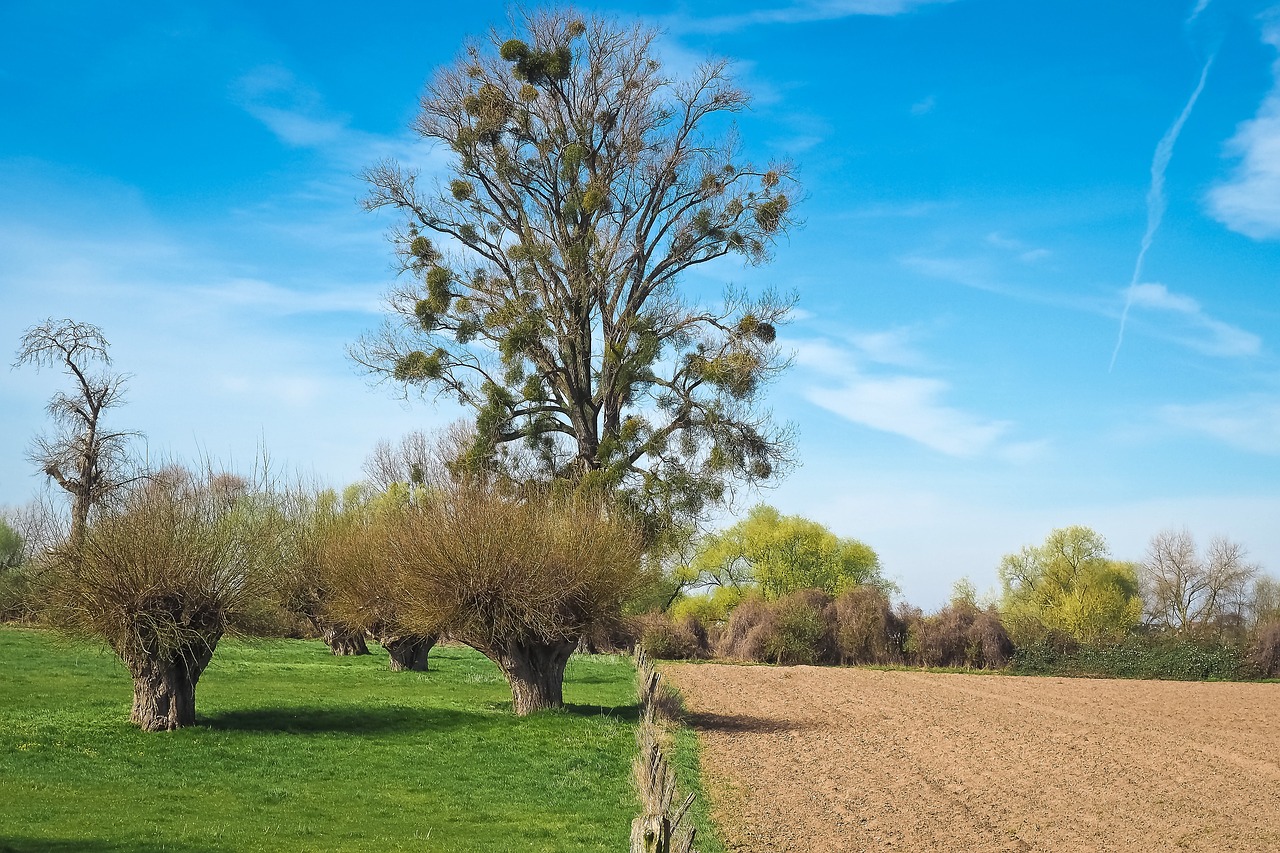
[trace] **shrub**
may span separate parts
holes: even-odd
[[[716,647],[717,653],[720,657],[749,661],[766,661],[764,642],[765,636],[772,631],[772,610],[764,600],[756,595],[748,595],[732,612]]]
[[[1013,646],[998,614],[990,610],[985,611],[965,602],[952,602],[931,616],[919,618],[911,627],[910,647],[921,665],[932,667],[998,668],[1005,666],[1013,655]]]
[[[901,662],[903,655],[903,642],[904,624],[891,608],[888,598],[880,588],[867,585],[859,585],[839,595],[831,604],[829,617],[833,624],[836,655],[840,664],[884,664]]]
[[[1280,678],[1280,620],[1273,620],[1259,626],[1248,649],[1247,655],[1248,663],[1261,678]]]
[[[773,604],[772,630],[764,637],[764,651],[768,661],[779,664],[814,664],[832,661],[835,657],[833,631],[826,615],[827,607],[832,601],[827,594],[818,589],[796,591]]]
[[[1182,680],[1234,680],[1249,674],[1251,660],[1242,648],[1236,644],[1159,634],[1138,635],[1134,634],[1119,642],[1091,645],[1055,642],[1050,638],[1018,649],[1014,657],[1014,671],[1025,674]]]
[[[801,590],[772,603],[753,596],[745,599],[732,613],[718,645],[718,651],[723,656],[735,659],[782,664],[810,664],[834,662],[838,657],[830,611],[831,597],[819,590]]]
[[[651,656],[664,659],[681,660],[707,658],[710,654],[707,632],[700,622],[691,615],[676,620],[662,613],[652,613],[640,618],[640,643]]]

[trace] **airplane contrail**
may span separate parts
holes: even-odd
[[[1201,73],[1198,83],[1180,114],[1156,146],[1151,167],[1151,182],[1147,195],[1147,225],[1136,261],[1130,284],[1126,292],[1126,301],[1121,317],[1117,342],[1110,362],[1109,373],[1113,369],[1123,342],[1127,318],[1132,305],[1135,288],[1139,284],[1144,261],[1159,228],[1166,206],[1164,191],[1165,174],[1171,159],[1174,146],[1204,87],[1216,54],[1210,56]],[[1196,12],[1208,5],[1209,0],[1201,0]]]
[[[1186,26],[1192,24],[1209,5],[1212,0],[1198,0],[1197,4],[1186,20]]]

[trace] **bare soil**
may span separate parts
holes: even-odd
[[[940,674],[831,668],[672,664],[662,670],[682,691],[703,745],[703,766],[715,813],[732,851],[865,851],[1280,851],[1280,684],[1190,683]]]

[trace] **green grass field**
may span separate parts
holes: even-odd
[[[96,647],[69,645],[43,633],[0,629],[0,851],[326,851],[624,851],[637,802],[630,783],[636,712],[633,668],[625,657],[573,657],[565,684],[567,710],[517,718],[511,713],[509,688],[494,665],[470,649],[448,646],[432,651],[432,673],[390,673],[385,656],[334,659],[320,642],[278,640],[222,642],[197,691],[198,726],[169,734],[146,734],[128,724],[132,688],[126,671],[111,653]]]

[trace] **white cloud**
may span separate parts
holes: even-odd
[[[1160,330],[1160,334],[1202,354],[1220,357],[1247,357],[1259,355],[1262,345],[1261,338],[1257,335],[1206,315],[1198,301],[1191,297],[1174,293],[1161,283],[1141,283],[1130,288],[1129,299],[1132,308],[1143,308],[1173,316],[1180,323],[1178,327]]]
[[[930,95],[925,98],[913,104],[910,109],[911,116],[922,116],[930,113],[935,109],[937,101],[935,95]]]
[[[1274,86],[1262,103],[1254,118],[1241,124],[1226,149],[1240,161],[1229,178],[1210,190],[1207,200],[1210,213],[1229,228],[1257,240],[1280,238],[1280,59],[1273,64]],[[1264,31],[1263,41],[1280,50],[1280,24],[1273,24]]]
[[[838,388],[811,388],[805,395],[810,401],[855,423],[908,438],[947,455],[967,458],[987,452],[1009,431],[1010,423],[985,421],[966,412],[946,405],[941,401],[948,389],[947,383],[933,378],[898,376],[886,378],[858,378]]]
[[[1260,394],[1242,398],[1188,405],[1170,405],[1163,408],[1161,413],[1165,420],[1176,427],[1208,435],[1230,446],[1250,452],[1271,455],[1280,455],[1280,399]]]
[[[736,14],[699,18],[681,16],[669,21],[673,29],[685,32],[719,33],[739,30],[750,26],[806,23],[826,21],[856,16],[893,16],[913,12],[922,7],[953,2],[955,0],[804,0],[787,6],[744,11]]]
[[[1196,4],[1186,20],[1186,26],[1192,24],[1207,8],[1212,0],[1199,0]]]
[[[911,330],[899,329],[885,332],[853,334],[846,345],[822,338],[788,342],[794,351],[797,365],[820,375],[821,379],[802,392],[807,400],[854,423],[908,438],[939,452],[960,458],[991,454],[1014,462],[1030,460],[1044,448],[1042,443],[1012,443],[1005,440],[1013,426],[1009,422],[988,420],[945,403],[950,386],[940,379],[913,375],[870,375],[859,369],[862,361],[898,366],[911,366],[925,361],[910,345]]]

